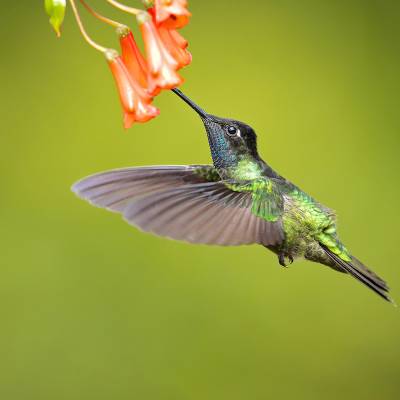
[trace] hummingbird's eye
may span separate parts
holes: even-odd
[[[227,131],[228,134],[232,136],[236,135],[236,134],[238,131],[238,129],[234,126],[228,126]]]

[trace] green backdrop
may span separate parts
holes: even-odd
[[[90,206],[70,193],[70,185],[79,178],[100,170],[135,165],[209,163],[209,149],[200,119],[171,93],[162,93],[156,100],[162,114],[152,122],[123,131],[120,106],[110,73],[102,56],[84,44],[68,11],[62,40],[55,39],[40,2],[6,2],[2,4],[1,42],[0,231],[1,246],[0,291],[0,398],[8,400],[143,399],[147,400],[398,399],[400,395],[400,312],[352,279],[323,267],[301,261],[285,270],[278,265],[276,256],[257,246],[224,248],[189,245],[144,234],[122,222],[118,216]],[[399,134],[400,2],[392,0],[369,1],[273,0],[263,1],[191,0],[192,21],[183,33],[189,39],[194,63],[183,72],[186,82],[182,89],[209,112],[246,121],[258,131],[260,153],[273,167],[325,204],[338,210],[341,236],[351,251],[386,278],[399,300]],[[106,46],[118,46],[112,29],[95,21],[82,10],[90,34]],[[122,16],[100,1],[90,3],[112,16]]]

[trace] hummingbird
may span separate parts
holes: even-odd
[[[133,167],[102,172],[85,178],[73,185],[72,190],[76,195],[94,205],[122,215],[125,221],[143,231],[169,238],[194,243],[225,246],[259,244],[275,253],[281,266],[286,267],[296,259],[301,258],[324,265],[355,278],[386,300],[392,302],[388,294],[389,289],[385,281],[368,268],[350,253],[338,237],[335,211],[323,205],[272,169],[258,154],[256,133],[250,126],[242,122],[209,114],[178,89],[172,90],[200,116],[207,134],[213,165],[174,165]]]

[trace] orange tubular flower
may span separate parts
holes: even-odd
[[[187,0],[154,0],[155,18],[157,25],[161,25],[162,24],[166,27],[170,29],[177,29],[181,28],[187,24],[191,15],[187,8]]]
[[[117,29],[117,33],[120,39],[120,43],[122,54],[122,59],[125,65],[131,76],[135,78],[140,84],[143,88],[147,87],[148,81],[147,83],[148,69],[147,64],[138,47],[135,41],[132,33],[127,26],[122,26]]]
[[[180,35],[178,31],[173,29],[169,31],[171,32],[170,33],[177,45],[183,49],[186,49],[188,46],[188,41],[181,35]]]
[[[148,92],[152,95],[158,94],[161,89],[171,89],[176,87],[183,83],[183,79],[175,72],[179,67],[179,63],[170,53],[166,46],[163,42],[155,25],[150,15],[146,12],[142,12],[137,15],[137,18],[143,38],[146,52],[146,56],[149,70],[148,81]]]
[[[152,17],[157,29],[161,39],[171,55],[174,57],[178,64],[178,69],[190,64],[192,60],[192,54],[186,50],[188,45],[188,41],[179,34],[177,30],[167,28],[164,24],[158,25],[156,23],[155,11],[154,7],[148,9],[148,11]]]
[[[124,127],[127,128],[131,127],[134,122],[146,122],[159,114],[159,110],[150,104],[152,99],[129,72],[122,59],[115,50],[108,50],[105,54],[116,83],[118,89],[121,102],[124,112]]]
[[[176,30],[171,30],[161,26],[158,29],[159,34],[164,44],[170,53],[178,63],[178,68],[181,68],[190,64],[192,60],[192,54],[184,48],[179,45],[175,39],[174,33],[176,33],[182,38]]]

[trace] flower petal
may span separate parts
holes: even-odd
[[[180,46],[175,40],[173,34],[175,30],[168,29],[163,26],[159,26],[158,31],[163,42],[169,52],[174,58],[178,63],[178,68],[181,68],[190,64],[192,60],[192,56],[190,52]]]
[[[159,25],[163,24],[166,27],[170,29],[176,29],[181,28],[186,25],[189,21],[191,14],[187,8],[187,0],[155,0],[154,4],[155,16],[156,23]]]
[[[186,49],[188,46],[188,41],[176,30],[171,28],[170,33],[174,40],[182,49]]]
[[[162,89],[171,89],[176,87],[183,83],[183,79],[176,72],[179,67],[179,63],[168,50],[160,37],[159,33],[151,17],[148,13],[145,12],[138,14],[137,18],[143,38],[145,46],[147,60],[149,68],[149,73],[148,78],[149,86],[148,90],[151,95],[156,95]]]
[[[159,114],[159,110],[151,104],[152,99],[129,72],[122,59],[116,51],[110,50],[106,53],[107,60],[115,80],[124,112],[124,127],[128,128],[135,122],[145,122],[153,118]]]
[[[120,43],[122,54],[122,59],[126,67],[131,75],[139,82],[142,87],[147,87],[148,66],[135,41],[132,33],[129,29],[125,27],[117,28],[117,33],[120,38]]]

